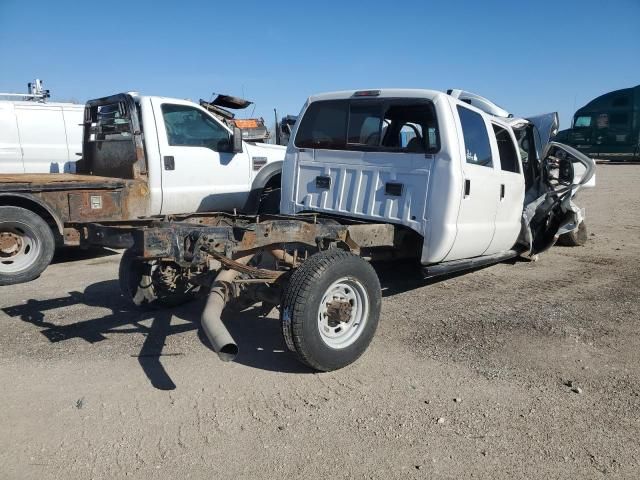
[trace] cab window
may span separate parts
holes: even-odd
[[[374,103],[365,103],[361,104],[351,104],[349,111],[349,119],[347,144],[374,146],[378,145],[380,138],[380,131],[382,122],[381,115],[382,110],[380,104]]]
[[[306,110],[302,119],[295,138],[295,145],[300,148],[344,149],[346,146],[346,136],[348,113],[348,101],[344,100],[339,100],[335,101],[322,101],[312,103]]]
[[[623,128],[628,126],[629,120],[629,115],[626,113],[612,113],[609,120],[611,128]]]
[[[465,148],[466,163],[489,167],[493,166],[491,150],[489,138],[485,122],[481,115],[465,107],[457,106],[461,124]]]
[[[590,116],[581,116],[577,117],[574,123],[574,127],[590,127],[591,125],[592,117]]]
[[[511,137],[507,130],[496,125],[493,125],[493,128],[497,143],[500,160],[501,170],[516,173],[520,173],[520,169],[516,149]]]
[[[210,148],[215,151],[222,152],[229,152],[231,149],[230,133],[201,110],[189,106],[179,105],[165,104],[161,107],[169,145],[174,146],[189,146]]]
[[[439,149],[439,137],[436,117],[433,105],[428,99],[412,99],[333,100],[313,102],[307,109],[301,121],[295,140],[295,145],[300,148],[320,148],[325,149],[375,151],[414,153],[436,153]]]
[[[385,110],[384,121],[387,126],[384,133],[381,146],[392,149],[397,149],[409,153],[436,153],[439,149],[439,140],[435,114],[432,103],[418,102],[414,103],[394,102]]]

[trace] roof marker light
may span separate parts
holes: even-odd
[[[379,96],[381,92],[379,91],[381,90],[363,90],[361,91],[356,91],[353,96],[356,97],[364,97]]]

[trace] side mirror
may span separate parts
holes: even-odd
[[[243,151],[243,147],[242,132],[240,128],[236,127],[233,128],[232,143],[232,152],[235,153],[240,153]]]

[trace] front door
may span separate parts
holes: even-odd
[[[247,152],[232,153],[231,132],[209,113],[193,105],[165,102],[160,99],[153,99],[153,109],[157,124],[160,151],[162,176],[162,214],[231,210],[243,206],[249,190],[250,163],[247,159]]]
[[[489,125],[481,114],[468,108],[458,105],[456,107],[460,123],[458,129],[464,134],[460,145],[463,176],[463,189],[457,223],[457,234],[453,247],[445,259],[447,261],[474,257],[482,255],[489,247],[494,236],[496,215],[500,192],[500,186],[488,132]]]

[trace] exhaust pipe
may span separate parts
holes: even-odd
[[[233,281],[240,273],[234,270],[222,270],[217,276],[212,285],[201,319],[201,325],[214,350],[222,361],[227,362],[232,361],[237,355],[239,350],[235,341],[220,318],[228,299],[228,289],[227,285]],[[236,261],[245,264],[253,257],[250,255],[242,258],[236,259]]]

